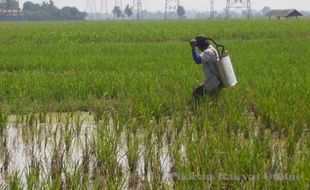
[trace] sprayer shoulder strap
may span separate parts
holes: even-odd
[[[216,58],[214,62],[215,66],[215,68],[217,71],[217,73],[215,73],[211,68],[211,71],[216,77],[220,82],[221,84],[221,87],[223,83],[220,76],[219,72],[217,68],[217,63],[220,62],[220,58],[219,53],[214,50],[216,49],[210,48],[215,55]]]
[[[220,60],[219,52],[215,49],[214,48],[210,48],[214,54],[215,56],[216,62],[219,62]]]

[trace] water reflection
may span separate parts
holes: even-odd
[[[66,174],[77,172],[77,168],[82,167],[86,168],[85,173],[88,173],[90,182],[98,166],[97,153],[98,148],[97,145],[98,138],[107,138],[99,135],[98,130],[104,128],[103,133],[109,133],[114,137],[116,132],[113,126],[113,122],[109,120],[108,125],[100,124],[100,122],[96,123],[93,115],[89,113],[76,113],[74,114],[48,114],[43,117],[39,115],[35,115],[31,117],[11,116],[9,117],[7,126],[3,133],[2,140],[3,145],[1,149],[0,160],[1,174],[0,183],[0,187],[6,187],[8,184],[8,177],[17,174],[25,189],[27,186],[27,176],[31,175],[32,170],[37,168],[39,172],[39,182],[46,181],[49,177],[59,174],[64,179]],[[143,141],[137,141],[139,142],[133,150],[128,151],[128,130],[123,130],[118,138],[114,138],[115,142],[109,143],[117,143],[116,164],[120,169],[124,178],[123,189],[131,188],[132,174],[134,173],[138,175],[139,181],[147,180],[151,180],[152,174],[145,158],[145,152],[150,151],[145,148]],[[171,185],[170,168],[171,170],[171,160],[167,144],[163,138],[164,143],[159,151],[160,153],[159,161],[162,174],[162,180]],[[128,155],[135,151],[138,155],[135,168],[131,170],[128,156]],[[141,131],[132,138],[139,138],[143,137],[143,132]]]

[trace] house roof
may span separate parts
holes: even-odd
[[[300,12],[295,9],[285,9],[281,10],[272,10],[268,13],[265,15],[270,17],[273,16],[287,17],[298,16],[303,16]]]

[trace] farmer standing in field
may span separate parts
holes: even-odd
[[[221,89],[221,83],[220,76],[216,68],[216,62],[220,59],[217,51],[213,46],[209,44],[208,38],[204,36],[198,36],[194,39],[190,40],[190,44],[192,48],[192,55],[194,60],[196,64],[202,64],[205,77],[205,82],[197,87],[194,91],[193,94],[193,99],[198,100],[205,96],[213,97],[218,95]],[[199,54],[197,48],[201,51],[201,54]]]

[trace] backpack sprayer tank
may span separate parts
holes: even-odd
[[[207,39],[211,41],[216,45],[216,49],[218,53],[219,57],[220,60],[216,63],[216,66],[219,73],[222,84],[224,88],[227,88],[235,86],[238,82],[236,77],[232,63],[227,51],[225,51],[225,47],[222,45],[217,44],[213,39],[209,38]],[[219,48],[222,48],[222,51],[219,51]]]

